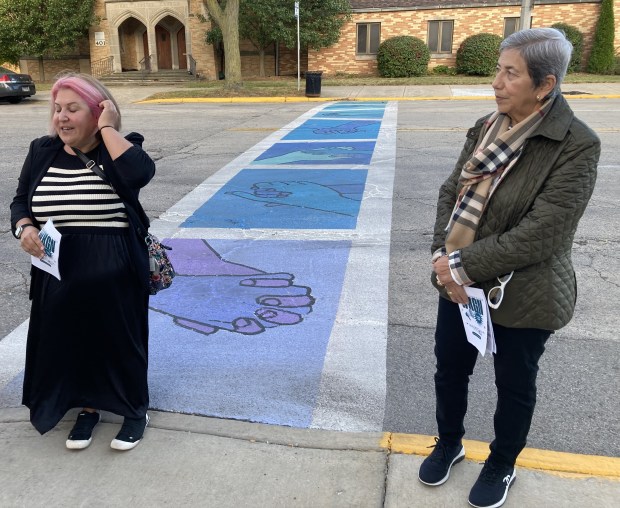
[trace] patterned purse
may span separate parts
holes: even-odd
[[[154,295],[160,291],[168,288],[172,284],[172,280],[176,274],[166,251],[173,249],[161,243],[157,237],[147,231],[144,240],[147,247],[149,262],[149,270],[150,272],[148,284],[149,294]],[[86,165],[86,167],[99,176],[106,184],[111,185],[107,177],[98,165],[77,148],[73,147],[71,148]],[[141,222],[137,214],[132,207],[125,203],[125,207],[130,221],[134,226],[139,236],[143,236]]]
[[[149,294],[154,295],[163,289],[167,289],[172,284],[172,280],[176,274],[168,256],[165,250],[171,250],[171,247],[162,244],[155,235],[148,233],[145,239],[148,251],[150,272],[149,283]]]

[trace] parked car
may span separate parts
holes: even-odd
[[[26,74],[20,74],[0,66],[0,100],[7,100],[14,104],[18,103],[23,100],[23,98],[33,96],[36,92],[36,87],[30,75]]]

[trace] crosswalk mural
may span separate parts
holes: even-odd
[[[394,169],[396,116],[396,103],[380,102],[341,102],[318,106],[232,161],[151,224],[151,230],[174,249],[169,252],[178,275],[171,287],[150,299],[149,382],[152,408],[156,409],[301,427],[312,427],[348,430],[381,430],[385,401],[385,366],[387,323],[387,296],[392,185]],[[17,391],[18,376],[0,392],[0,403]]]

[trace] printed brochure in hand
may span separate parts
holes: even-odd
[[[44,255],[41,259],[31,255],[32,264],[38,268],[51,274],[59,280],[61,279],[58,264],[61,239],[61,235],[55,227],[51,218],[49,219],[41,230],[40,229],[39,235],[44,247]]]
[[[468,304],[459,304],[459,306],[468,341],[477,348],[483,357],[486,353],[496,353],[496,347],[491,319],[488,304],[483,290],[478,288],[464,287],[469,299]]]

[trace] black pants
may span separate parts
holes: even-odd
[[[536,380],[539,360],[544,350],[545,343],[552,332],[546,330],[527,328],[509,328],[494,324],[494,330],[497,352],[494,356],[495,381],[498,398],[494,419],[495,439],[490,445],[492,461],[507,465],[514,465],[518,455],[525,446],[536,401]],[[479,351],[467,341],[458,305],[439,297],[439,302],[435,342],[435,353],[437,360],[435,378],[436,400],[436,414],[439,438],[449,444],[459,444],[466,431],[463,424],[467,408],[469,377],[473,372]]]

